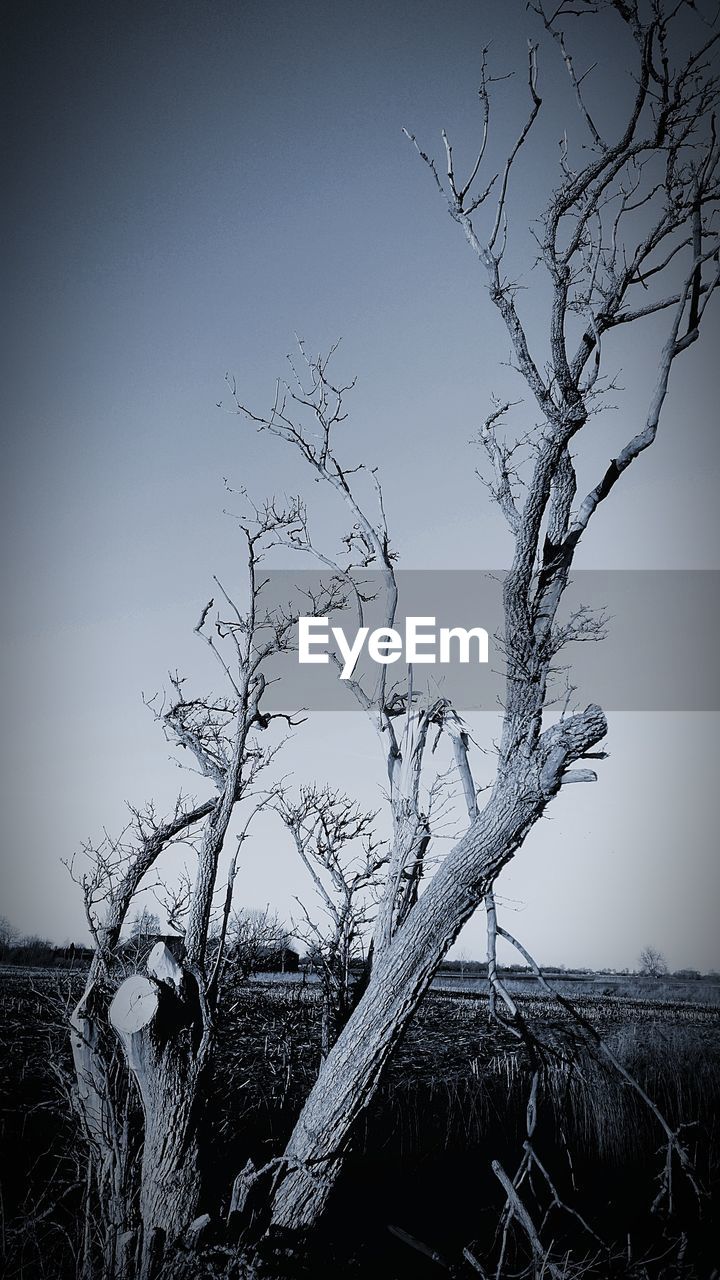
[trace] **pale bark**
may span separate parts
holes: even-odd
[[[208,1036],[197,981],[192,973],[182,968],[163,944],[158,944],[148,958],[148,976],[133,974],[118,988],[109,1010],[109,1019],[122,1043],[127,1063],[140,1095],[145,1119],[140,1191],[140,1211],[143,1227],[141,1276],[145,1279],[163,1248],[177,1242],[197,1216],[200,1193],[197,1097],[207,1059]]]
[[[129,1195],[133,1179],[129,1148],[129,1119],[122,1053],[118,1039],[108,1020],[110,976],[113,957],[130,904],[142,881],[164,849],[212,812],[215,803],[212,799],[188,808],[179,801],[173,816],[158,824],[150,808],[145,814],[134,811],[138,847],[117,882],[113,883],[112,860],[97,853],[95,868],[78,879],[84,894],[89,925],[97,946],[82,996],[70,1018],[70,1036],[77,1086],[75,1096],[81,1120],[90,1145],[100,1217],[103,1260],[103,1280],[126,1276],[134,1225],[134,1212]],[[97,899],[107,902],[104,917],[98,920],[94,907]],[[121,851],[122,838],[110,850],[111,855]]]
[[[323,1210],[339,1174],[356,1119],[373,1096],[393,1048],[405,1030],[445,953],[492,885],[502,866],[510,859],[561,784],[565,768],[601,739],[607,728],[602,710],[591,706],[583,713],[553,727],[527,753],[518,753],[497,784],[487,804],[439,868],[373,972],[367,990],[328,1057],[302,1111],[285,1153],[288,1171],[274,1198],[272,1221],[277,1226],[299,1229],[313,1225]]]
[[[120,1053],[119,1046],[108,1045],[107,998],[98,983],[93,981],[72,1013],[70,1021],[71,1046],[76,1077],[76,1102],[90,1146],[92,1171],[101,1219],[99,1224],[102,1243],[104,1280],[123,1276],[125,1264],[122,1243],[131,1226],[127,1197],[129,1149],[126,1108],[120,1116],[117,1109],[122,1103],[115,1079],[119,1067],[115,1057]],[[85,1256],[84,1266],[89,1268],[90,1258]]]

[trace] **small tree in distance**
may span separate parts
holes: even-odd
[[[352,962],[361,959],[363,934],[374,918],[376,910],[376,893],[387,858],[383,845],[373,837],[373,825],[378,814],[365,811],[341,792],[312,786],[303,788],[296,804],[284,796],[278,803],[278,810],[295,843],[299,855],[312,880],[316,896],[316,909],[313,914],[300,902],[305,921],[297,930],[298,936],[307,944],[312,966],[319,976],[323,994],[321,1040],[321,1052],[324,1059],[350,1016],[355,998]]]
[[[160,933],[160,920],[157,914],[145,907],[136,912],[130,924],[130,940],[144,942]]]
[[[657,949],[649,945],[644,947],[640,954],[639,960],[641,968],[641,972],[646,975],[655,978],[665,975],[668,971],[668,965],[662,953]]]
[[[231,976],[235,974],[244,979],[264,969],[282,967],[283,959],[291,944],[290,934],[278,915],[267,906],[263,909],[252,909],[244,908],[233,912],[229,922],[227,934],[228,970]]]
[[[0,958],[4,957],[5,953],[18,942],[19,934],[6,915],[0,915]]]

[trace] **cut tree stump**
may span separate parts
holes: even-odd
[[[133,974],[120,985],[110,1005],[109,1014],[110,1021],[117,1031],[127,1036],[142,1030],[151,1023],[158,1009],[159,997],[157,988],[150,978],[140,974]]]

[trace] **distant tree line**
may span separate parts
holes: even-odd
[[[230,978],[245,979],[259,972],[296,972],[300,965],[300,953],[291,944],[290,934],[276,915],[267,909],[236,911],[230,923],[230,944],[228,958],[228,970]],[[46,968],[89,968],[94,952],[93,948],[82,943],[71,942],[60,945],[38,935],[22,935],[5,916],[0,916],[0,964]],[[144,909],[131,920],[128,934],[119,946],[127,958],[145,957],[157,940],[170,944],[181,939],[162,932],[160,920],[156,914]]]
[[[2,927],[0,934],[0,963],[5,965],[28,966],[48,968],[61,968],[88,967],[92,958],[92,949],[82,944],[69,943],[58,946],[47,939],[36,935],[22,935],[13,931],[9,935],[6,928]]]
[[[228,977],[243,980],[256,973],[293,972],[319,969],[319,962],[312,947],[304,957],[292,944],[292,936],[276,914],[267,907],[262,910],[244,909],[234,912],[228,928]],[[5,916],[0,916],[0,964],[56,968],[87,967],[92,959],[93,949],[85,944],[74,942],[58,945],[38,935],[22,935]],[[159,917],[145,908],[134,915],[123,946],[126,951],[136,950],[144,954],[158,938],[168,942],[173,937],[162,933]],[[717,977],[714,972],[705,974],[694,968],[669,969],[662,953],[649,946],[641,951],[636,972],[644,976],[695,980]],[[487,960],[460,958],[443,961],[437,972],[487,978]],[[613,973],[628,975],[634,971],[626,969],[571,967],[561,965],[544,965],[546,975]],[[507,974],[531,972],[526,964],[498,965],[498,971]],[[362,971],[363,961],[359,958],[349,961],[349,971],[356,976]]]

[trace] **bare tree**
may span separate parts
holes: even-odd
[[[19,932],[11,923],[7,916],[0,914],[0,957],[4,957],[5,953],[18,941],[19,936]]]
[[[659,950],[649,945],[644,947],[639,956],[640,969],[642,973],[652,977],[659,977],[668,973],[668,966],[663,954]]]
[[[129,939],[143,942],[160,933],[160,918],[146,906],[136,912],[130,923]]]
[[[239,851],[263,797],[262,776],[282,744],[282,737],[267,736],[274,720],[294,724],[291,716],[274,717],[262,710],[266,662],[291,643],[292,615],[265,604],[265,583],[257,568],[279,533],[294,524],[297,509],[266,504],[241,526],[247,551],[247,605],[241,609],[216,579],[221,606],[211,624],[212,599],[205,607],[195,629],[219,663],[227,691],[219,696],[189,697],[179,675],[171,677],[171,697],[149,702],[170,743],[190,754],[200,775],[212,782],[213,795],[199,802],[180,797],[169,816],[159,818],[153,805],[131,811],[130,823],[120,837],[87,843],[70,870],[82,888],[95,951],[84,994],[71,1019],[79,1107],[93,1154],[98,1202],[105,1219],[102,1273],[107,1279],[134,1273],[136,1257],[143,1279],[156,1270],[165,1245],[177,1239],[195,1218],[200,1191],[199,1150],[204,1080],[213,1044],[213,1027]],[[119,936],[138,891],[146,887],[159,859],[179,843],[194,850],[197,860],[192,885],[182,882],[172,901],[176,928],[181,920],[184,934],[172,948],[160,940],[151,950],[143,969],[124,977],[116,956]],[[217,938],[212,938],[211,921],[224,845],[235,809],[246,813],[224,890]],[[138,1189],[128,1138],[128,1074],[136,1089],[142,1108],[142,1155]],[[139,1204],[141,1239],[136,1230],[135,1199]]]
[[[233,912],[229,921],[227,933],[227,970],[231,976],[237,974],[243,980],[280,960],[289,947],[291,940],[290,933],[277,914],[268,907],[261,909],[244,908]]]
[[[303,340],[298,340],[299,362],[291,360],[292,380],[277,386],[273,408],[268,416],[256,415],[241,403],[234,380],[230,384],[236,409],[259,427],[295,448],[317,477],[345,502],[352,521],[339,556],[328,555],[313,542],[305,505],[298,502],[298,521],[282,544],[293,551],[306,553],[333,572],[333,581],[346,589],[340,603],[351,606],[359,629],[365,625],[367,605],[376,601],[381,613],[381,626],[391,628],[396,618],[399,594],[395,571],[396,553],[391,546],[378,470],[359,464],[348,468],[342,466],[334,447],[334,430],[348,418],[344,400],[355,384],[336,385],[327,372],[337,344],[327,356],[310,357]],[[379,899],[372,939],[372,964],[378,964],[416,900],[431,832],[421,788],[423,764],[432,733],[446,726],[454,735],[460,722],[445,698],[427,699],[412,688],[412,672],[406,688],[389,685],[387,666],[383,665],[374,685],[353,676],[345,683],[378,735],[388,775],[392,839],[383,889]],[[357,495],[358,480],[367,479],[376,508],[368,512],[368,502]],[[377,591],[363,580],[367,569],[372,569],[380,585]],[[337,654],[330,653],[339,671],[343,665]]]
[[[580,145],[562,142],[557,180],[532,226],[545,276],[537,304],[545,309],[545,347],[532,339],[522,314],[520,291],[507,266],[513,228],[512,192],[515,173],[542,109],[537,44],[529,47],[527,116],[500,169],[485,173],[495,86],[483,57],[480,88],[481,140],[468,176],[459,177],[451,143],[444,133],[445,173],[408,133],[486,280],[489,298],[509,336],[513,366],[531,401],[518,432],[509,427],[518,402],[495,400],[479,434],[489,465],[488,486],[509,527],[515,549],[503,586],[506,685],[495,778],[483,806],[473,811],[468,827],[417,895],[431,834],[420,801],[421,774],[430,730],[460,734],[447,703],[422,704],[411,687],[389,689],[384,666],[374,689],[348,681],[378,731],[387,763],[393,824],[387,876],[376,919],[373,966],[366,991],[324,1063],[285,1152],[285,1174],[274,1193],[273,1222],[285,1228],[307,1228],[321,1213],[341,1167],[356,1119],[373,1095],[392,1051],[447,950],[563,784],[597,780],[592,768],[574,766],[599,757],[607,721],[600,706],[558,712],[550,685],[558,652],[571,641],[600,635],[601,625],[586,609],[562,622],[558,613],[578,547],[597,513],[625,472],[655,440],[674,362],[696,342],[718,279],[718,148],[713,111],[719,92],[710,56],[719,38],[690,7],[617,1],[584,5],[581,12],[614,21],[633,58],[630,101],[621,129],[610,131],[589,101],[585,77],[577,74],[568,42],[576,7],[562,0],[551,13],[533,6],[543,28],[560,47],[585,136]],[[305,512],[291,542],[354,581],[352,569],[374,567],[383,581],[386,625],[393,625],[398,590],[377,473],[366,472],[376,490],[378,514],[370,519],[355,492],[363,469],[340,463],[334,445],[335,427],[347,417],[345,398],[351,387],[331,382],[326,358],[310,359],[301,345],[306,372],[278,390],[270,413],[252,414],[236,396],[237,407],[260,427],[296,447],[317,478],[335,490],[352,513],[344,560],[327,556],[313,545]],[[577,502],[577,461],[588,422],[617,387],[607,365],[615,329],[626,335],[652,315],[667,323],[658,354],[658,377],[643,418],[585,495]],[[363,616],[363,591],[354,589],[359,626]]]
[[[364,812],[348,798],[331,788],[303,787],[298,801],[292,804],[286,796],[277,804],[280,814],[294,840],[298,853],[312,880],[320,915],[300,903],[305,922],[296,927],[297,934],[308,944],[313,963],[319,974],[323,993],[323,1007],[321,1029],[321,1052],[324,1059],[349,1017],[353,1003],[354,983],[351,964],[361,958],[363,936],[373,917],[375,905],[374,896],[386,858],[381,846],[372,834],[376,813]]]

